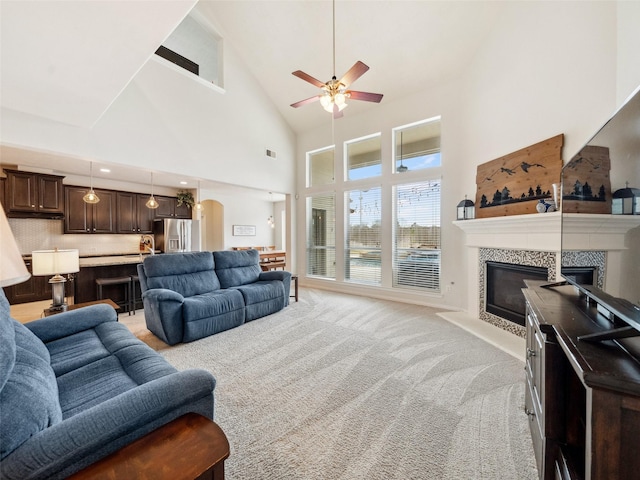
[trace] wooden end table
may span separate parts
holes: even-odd
[[[163,426],[71,476],[68,480],[112,480],[117,479],[162,480],[198,479],[203,480],[224,480],[224,461],[229,457],[230,447],[225,434],[217,424],[206,417],[193,413],[188,413]]]

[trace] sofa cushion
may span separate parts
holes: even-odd
[[[241,310],[245,307],[242,294],[235,290],[217,290],[217,291],[191,297],[185,298],[183,305],[183,314],[184,322],[186,323],[205,318],[221,315],[225,313],[237,310]]]
[[[58,387],[54,373],[49,363],[49,355],[46,348],[34,334],[17,321],[8,318],[15,333],[15,357],[12,368],[0,393],[0,425],[0,458],[3,458],[32,436],[45,429],[62,421],[62,413],[58,396]],[[7,328],[7,317],[2,322],[2,329]],[[2,335],[3,341],[8,338],[6,333]],[[0,349],[5,350],[4,343]]]
[[[257,281],[262,270],[259,264],[259,251],[253,250],[231,251],[217,251],[213,252],[215,263],[215,268],[220,282],[221,288],[225,289],[236,286],[252,283]]]
[[[270,300],[276,298],[284,299],[285,295],[283,281],[271,280],[269,281],[259,281],[246,285],[240,285],[233,288],[241,292],[243,296],[246,305],[250,305]]]
[[[47,345],[51,352],[52,362],[64,367],[58,375],[58,383],[60,390],[60,406],[65,419],[138,386],[177,371],[146,345],[142,343],[133,336],[125,325],[113,322],[99,324],[93,329],[75,334]],[[68,345],[75,345],[74,349],[60,348],[63,341]],[[77,360],[72,362],[70,358],[71,351],[76,352]]]
[[[146,278],[146,284],[148,289],[162,288],[171,290],[179,293],[186,298],[220,289],[220,283],[214,269],[214,260],[212,252],[188,252],[177,254],[166,254],[149,256],[144,260],[143,265]]]

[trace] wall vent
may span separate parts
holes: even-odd
[[[266,154],[267,156],[272,158],[276,158],[276,152],[272,150],[268,149],[266,149]]]

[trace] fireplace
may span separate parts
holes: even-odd
[[[479,285],[479,318],[493,325],[522,337],[526,335],[524,324],[524,300],[521,290],[524,286],[523,279],[535,279],[546,280],[550,282],[555,281],[557,269],[556,261],[558,256],[555,252],[531,250],[522,250],[498,248],[480,248],[478,261]],[[499,288],[489,292],[489,274],[497,278]],[[489,265],[502,267],[497,269],[491,269]],[[499,297],[496,301],[496,292]]]
[[[524,279],[548,280],[548,268],[542,267],[487,261],[486,266],[486,311],[522,326],[525,326],[525,301],[521,289],[525,288]]]
[[[464,231],[468,266],[467,276],[467,314],[521,337],[525,337],[526,331],[523,326],[486,311],[486,262],[497,262],[547,268],[547,280],[551,282],[562,280],[559,272],[569,266],[591,270],[592,279],[581,277],[580,282],[591,283],[602,289],[607,271],[623,268],[620,251],[625,248],[625,236],[629,229],[637,226],[637,221],[622,215],[604,215],[562,214],[558,212],[541,214],[515,215],[471,220],[455,221],[455,225]],[[582,242],[582,250],[561,252],[561,236],[562,227]],[[578,272],[581,276],[586,274]]]

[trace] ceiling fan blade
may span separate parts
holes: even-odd
[[[352,91],[345,92],[348,94],[350,99],[367,101],[379,103],[383,99],[383,94],[372,93],[368,92]]]
[[[300,70],[299,70],[292,72],[293,75],[314,85],[320,88],[324,87],[325,83],[320,81],[313,77]]]
[[[316,95],[316,96],[305,99],[295,103],[291,104],[291,107],[297,108],[307,104],[312,103],[319,100],[321,96],[322,95]]]
[[[340,83],[347,87],[356,80],[360,77],[367,71],[369,70],[369,67],[362,62],[361,61],[357,61],[345,75],[340,79]]]
[[[336,119],[341,118],[343,117],[343,113],[336,104],[334,104],[333,111],[333,118]]]

